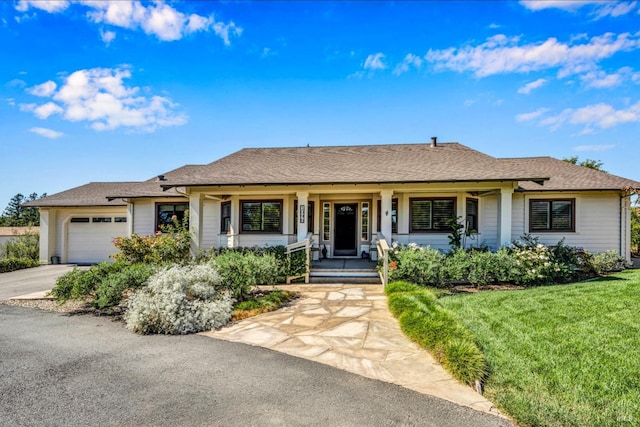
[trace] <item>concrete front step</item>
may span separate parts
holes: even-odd
[[[373,277],[319,277],[310,277],[310,284],[338,284],[352,285],[356,284],[365,285],[381,285],[381,282],[379,276]]]
[[[309,272],[311,277],[379,277],[379,273],[375,270],[369,269],[313,269]]]

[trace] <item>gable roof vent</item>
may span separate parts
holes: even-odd
[[[431,137],[431,142],[430,146],[433,147],[437,147],[437,137],[435,136],[433,137]]]
[[[157,181],[166,181],[166,179],[164,175],[158,175],[157,177]]]

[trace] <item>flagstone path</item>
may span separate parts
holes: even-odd
[[[381,285],[288,285],[280,288],[299,292],[301,296],[282,309],[240,321],[216,331],[201,333],[206,336],[268,348],[280,352],[325,364],[370,378],[392,383],[481,411],[500,415],[492,403],[469,387],[459,383],[436,362],[429,353],[407,339],[402,333],[396,320],[388,311],[386,299]]]

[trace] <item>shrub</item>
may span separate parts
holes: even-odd
[[[94,294],[97,286],[108,276],[124,268],[128,264],[121,262],[103,262],[92,267],[88,270],[82,270],[75,268],[71,271],[57,278],[56,283],[51,292],[51,294],[57,302],[62,303],[71,299],[82,299]]]
[[[195,266],[175,266],[163,269],[155,274],[149,279],[147,287],[140,289],[130,297],[127,311],[124,316],[127,328],[135,333],[146,334],[158,333],[165,334],[187,334],[217,328],[227,323],[231,317],[233,301],[227,291],[219,291],[221,285],[220,276],[213,267],[204,264]]]
[[[224,288],[230,290],[234,298],[239,301],[247,299],[253,287],[257,285],[270,285],[276,283],[278,276],[278,265],[274,256],[265,252],[261,255],[257,255],[251,252],[225,251],[216,257],[211,261],[219,273]]]
[[[474,251],[470,253],[471,256],[469,272],[467,278],[470,283],[476,286],[484,286],[497,283],[508,283],[514,281],[514,278],[518,273],[514,259],[504,247],[496,253],[479,251]]]
[[[421,247],[415,244],[404,246],[394,244],[389,253],[390,266],[389,273],[389,281],[405,280],[422,285],[426,285],[443,286],[443,268],[444,256],[440,252],[429,247]]]
[[[103,278],[95,287],[95,297],[93,303],[94,307],[102,309],[103,308],[112,307],[119,304],[123,297],[125,291],[138,288],[143,285],[156,270],[156,267],[148,264],[134,264],[126,266],[121,270],[112,273]]]
[[[611,250],[592,255],[589,261],[590,265],[594,272],[600,275],[623,270],[625,269],[626,260],[618,255],[617,251]]]
[[[533,285],[539,285],[569,282],[573,277],[573,269],[568,266],[557,261],[551,249],[541,244],[534,246],[517,246],[512,248],[511,253],[515,263],[516,269],[512,279],[514,283],[521,284],[528,286]]]
[[[17,235],[0,245],[0,258],[5,258],[30,259],[35,261],[39,261],[39,233],[36,231],[29,230],[23,235]]]
[[[484,356],[475,342],[471,333],[453,313],[445,309],[438,304],[436,295],[430,291],[412,286],[404,282],[390,283],[385,291],[388,296],[388,306],[393,315],[397,317],[402,330],[412,340],[429,350],[436,360],[442,364],[459,381],[472,385],[477,381],[481,381],[486,375],[489,370]]]
[[[443,280],[448,283],[455,281],[461,281],[466,279],[469,273],[469,270],[473,267],[472,262],[472,254],[462,249],[453,249],[444,259],[442,274]]]
[[[22,269],[30,268],[39,266],[39,262],[30,258],[9,258],[0,260],[0,273],[10,272]]]
[[[115,246],[120,252],[112,256],[117,261],[125,261],[129,263],[150,263],[158,265],[169,263],[182,263],[191,259],[191,234],[188,229],[188,215],[186,215],[181,223],[174,219],[174,224],[163,227],[163,232],[159,232],[151,236],[141,236],[134,233],[129,237],[117,237],[113,242]]]
[[[235,247],[231,248],[225,247],[210,249],[206,254],[201,256],[198,260],[207,262],[222,254],[231,252],[245,254],[250,254],[260,256],[267,254],[275,257],[277,268],[277,275],[276,282],[284,282],[287,276],[295,276],[303,273],[305,268],[305,262],[304,251],[300,251],[293,254],[291,258],[286,254],[286,247],[282,245],[277,246],[253,247]]]

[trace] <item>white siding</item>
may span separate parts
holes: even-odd
[[[285,245],[289,244],[289,235],[273,234],[266,234],[262,235],[258,234],[240,234],[238,240],[238,246],[245,247],[250,247],[257,246],[261,247],[268,246],[274,246]]]
[[[553,193],[549,194],[531,194],[526,196],[526,213],[524,217],[525,226],[528,232],[528,212],[529,200],[537,198],[576,198],[575,209],[575,232],[561,233],[544,233],[536,232],[531,234],[538,237],[540,242],[546,245],[554,245],[564,237],[567,245],[580,247],[594,253],[610,250],[620,251],[620,220],[621,212],[619,195],[615,193],[570,194],[566,193]]]
[[[487,245],[493,250],[497,250],[498,231],[497,227],[498,215],[498,199],[495,195],[481,198],[479,201],[480,206],[479,207],[480,212],[479,217],[479,231],[480,233],[476,240],[467,241],[467,246]]]
[[[418,244],[420,246],[429,246],[433,249],[436,249],[447,253],[451,249],[448,238],[449,234],[442,234],[438,233],[430,234],[414,234],[409,234],[409,242]]]
[[[220,246],[219,235],[221,223],[220,222],[220,202],[215,200],[205,199],[203,206],[203,224],[202,249],[206,250],[211,248]]]
[[[155,230],[155,203],[150,200],[136,200],[134,203],[134,214],[133,233],[144,236],[154,234]]]
[[[512,208],[512,240],[518,240],[522,235],[526,233],[525,223],[525,219],[526,203],[525,197],[523,193],[514,193],[513,197]]]

